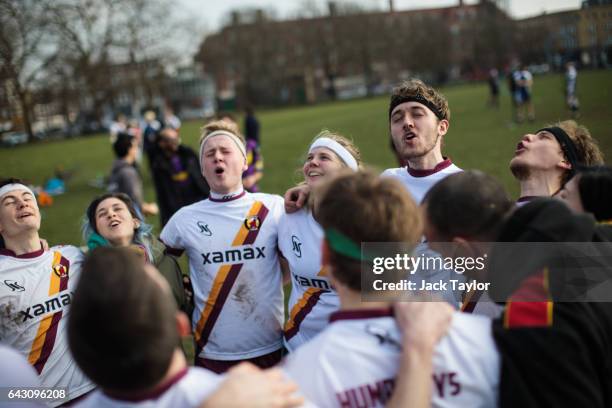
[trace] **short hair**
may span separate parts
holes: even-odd
[[[573,120],[565,120],[546,127],[558,127],[564,130],[573,142],[575,146],[578,157],[578,162],[585,166],[592,166],[604,164],[603,155],[598,145],[597,140],[593,138],[588,129],[584,126],[580,125]],[[561,184],[565,184],[572,177],[572,172],[566,171],[562,177]]]
[[[7,177],[9,178],[4,178],[1,180],[0,181],[0,188],[6,186],[4,185],[13,184],[25,184],[22,179],[11,177]]]
[[[125,133],[119,133],[116,140],[113,144],[113,150],[117,158],[122,158],[126,157],[133,144],[134,138],[132,135]]]
[[[412,79],[403,82],[398,86],[392,89],[389,108],[389,118],[393,110],[403,100],[410,97],[423,98],[434,106],[442,116],[438,120],[445,119],[450,121],[450,115],[451,115],[447,100],[445,96],[432,87],[428,86],[422,81],[418,79]]]
[[[216,116],[216,120],[224,120],[227,122],[236,123],[236,117],[232,112],[226,111],[220,111]]]
[[[173,133],[177,135],[177,139],[180,139],[179,132],[174,128],[170,126],[164,126],[160,131],[156,133],[155,138],[155,142],[158,143],[168,137],[168,134]]]
[[[599,221],[605,221],[612,220],[612,191],[612,168],[607,166],[593,166],[589,167],[580,168],[577,175],[577,185],[582,205],[585,211],[591,213]]]
[[[359,149],[352,140],[346,137],[339,133],[323,129],[313,140],[313,142],[320,138],[326,137],[335,141],[347,150],[353,157],[356,161],[359,168],[362,164],[361,157],[361,153]]]
[[[68,339],[71,352],[83,373],[103,389],[124,392],[143,390],[152,387],[164,377],[180,340],[176,325],[177,307],[169,291],[153,279],[145,270],[145,263],[134,251],[127,248],[100,247],[94,250],[86,257],[81,277],[74,294],[68,325]]]
[[[493,177],[477,170],[471,170],[450,175],[438,182],[426,193],[422,203],[426,206],[426,221],[430,223],[442,238],[449,241],[456,237],[460,237],[491,241],[495,240],[506,217],[513,208],[514,204],[499,181]]]
[[[343,170],[338,176],[323,184],[317,192],[320,198],[316,208],[317,220],[325,231],[332,228],[344,235],[358,245],[363,242],[404,242],[410,244],[416,244],[422,234],[422,222],[419,209],[403,185],[393,178],[382,178],[370,171],[351,172]],[[332,250],[330,262],[332,263],[334,277],[351,289],[357,291],[361,290],[361,262],[340,254]]]
[[[225,131],[230,133],[236,136],[242,142],[243,146],[246,146],[246,141],[244,137],[240,132],[237,124],[226,120],[216,120],[208,123],[202,127],[199,142],[200,147],[207,137],[214,132],[219,131]]]
[[[24,184],[24,183],[21,179],[12,177],[8,177],[10,178],[5,178],[1,180],[0,181],[0,188],[4,187],[5,185],[12,184]],[[4,239],[0,233],[0,249],[4,249],[5,248],[5,244]]]

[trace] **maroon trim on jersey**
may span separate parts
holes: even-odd
[[[278,364],[282,360],[283,352],[282,348],[271,353],[249,359],[235,360],[215,360],[197,357],[195,359],[194,364],[195,366],[204,368],[217,374],[222,374],[226,372],[231,368],[243,362],[248,362],[253,364],[262,369],[270,368]]]
[[[179,257],[184,253],[184,249],[173,248],[164,243],[162,239],[160,238],[157,239],[165,246],[164,253],[166,253],[173,256]]]
[[[461,312],[468,313],[472,314],[474,310],[484,292],[483,290],[475,290],[471,295],[463,305],[462,303],[461,309],[460,307]]]
[[[57,335],[57,329],[63,315],[63,311],[59,311],[54,314],[50,325],[48,329],[45,333],[45,338],[44,342],[42,346],[41,354],[33,365],[40,376],[48,359],[53,349]]]
[[[373,309],[344,310],[342,310],[335,312],[330,315],[330,323],[340,320],[350,320],[372,318],[387,317],[394,316],[393,309],[391,308],[377,308]]]
[[[54,347],[56,336],[57,338],[57,329],[63,315],[63,311],[60,310],[53,315],[51,323],[45,334],[45,338],[40,355],[34,364],[33,364],[39,375],[40,375]],[[58,293],[67,290],[68,286],[70,261],[61,255],[59,264],[65,266],[66,273],[60,277],[60,284]]]
[[[173,386],[178,383],[181,379],[187,375],[188,371],[188,367],[184,367],[182,370],[166,381],[153,389],[148,391],[126,394],[115,394],[104,390],[105,395],[115,400],[131,402],[140,402],[153,399],[156,399],[160,397]]]
[[[319,300],[323,292],[328,292],[322,289],[320,289],[311,295],[302,309],[297,313],[293,319],[294,324],[292,328],[284,332],[284,338],[288,341],[299,332],[300,325],[306,317],[312,310]]]
[[[240,193],[236,195],[232,196],[230,196],[227,198],[224,197],[220,199],[217,199],[209,196],[208,200],[209,199],[212,202],[217,202],[217,203],[233,201],[238,199],[242,197],[246,194],[246,190],[245,190]]]
[[[196,352],[196,356],[198,356],[207,343],[208,339],[226,301],[241,269],[244,264],[233,264],[231,267],[222,285],[216,300],[210,313],[200,334],[200,339],[197,343]]]
[[[430,176],[438,172],[447,168],[453,164],[450,158],[446,158],[446,159],[439,163],[432,169],[411,169],[409,165],[406,167],[409,174],[413,177],[417,177],[417,178]]]
[[[45,252],[41,242],[41,247],[40,249],[33,252],[18,255],[13,251],[9,249],[5,248],[0,249],[0,255],[3,255],[21,259],[28,259],[35,258],[40,256]]]
[[[517,203],[522,203],[531,201],[538,198],[538,196],[523,196],[516,200]]]
[[[259,220],[259,224],[258,228],[254,230],[250,230],[244,240],[243,245],[249,245],[254,243],[258,235],[269,212],[269,211],[262,202],[262,206],[256,215]]]

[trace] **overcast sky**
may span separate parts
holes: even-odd
[[[288,18],[298,10],[305,0],[181,0],[177,3],[182,5],[191,16],[203,22],[209,32],[218,29],[229,11],[236,8],[253,7],[276,10],[277,16],[281,18]],[[508,0],[511,14],[515,17],[522,17],[540,14],[545,11],[549,12],[567,9],[578,8],[582,0]],[[420,8],[442,7],[457,4],[459,0],[394,0],[396,10],[402,10]],[[350,0],[366,5],[376,5],[387,8],[388,0]],[[306,0],[315,2],[323,7],[327,5],[327,0]],[[465,0],[468,5],[474,3],[478,0]],[[336,0],[341,2],[344,0]]]

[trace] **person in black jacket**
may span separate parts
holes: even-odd
[[[504,315],[493,322],[493,334],[502,360],[499,394],[500,407],[610,407],[612,403],[612,305],[609,293],[596,292],[599,287],[610,286],[611,275],[610,226],[599,224],[589,214],[575,214],[559,201],[552,199],[537,199],[516,210],[504,225],[498,239],[501,243],[513,242],[515,250],[493,250],[489,263],[490,293],[493,299],[507,299]],[[542,251],[544,242],[548,250]]]
[[[197,154],[190,148],[182,144],[177,131],[171,128],[165,128],[160,133],[157,139],[155,148],[152,152],[151,159],[152,175],[156,191],[158,204],[160,209],[161,226],[165,225],[173,214],[182,207],[207,198],[209,193],[209,187],[201,172]]]

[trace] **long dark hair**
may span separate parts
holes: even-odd
[[[140,226],[134,232],[133,243],[142,245],[145,249],[150,260],[152,258],[151,243],[152,239],[151,232],[152,229],[150,225],[144,222],[144,218],[131,198],[127,194],[116,192],[104,194],[95,198],[90,204],[87,209],[82,229],[83,238],[86,243],[95,234],[99,235],[96,225],[96,210],[100,203],[109,198],[114,198],[118,199],[124,203],[132,216],[140,221]]]

